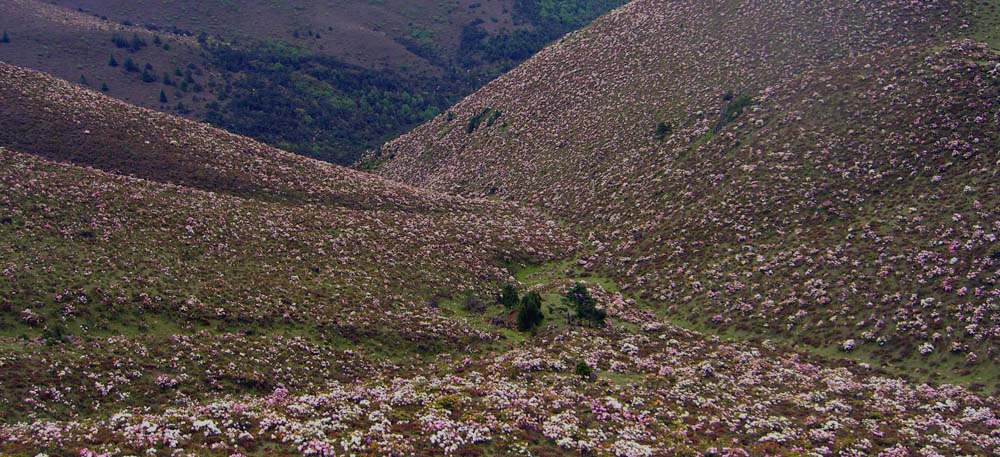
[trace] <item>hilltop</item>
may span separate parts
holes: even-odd
[[[614,277],[624,289],[683,324],[712,333],[768,336],[881,364],[943,375],[941,379],[997,388],[992,374],[998,360],[997,234],[997,55],[984,44],[959,40],[985,16],[959,2],[844,2],[835,6],[774,1],[713,6],[702,2],[636,1],[561,41],[418,129],[382,147],[378,173],[413,184],[468,195],[492,195],[537,205],[580,229],[598,249],[580,263]]]

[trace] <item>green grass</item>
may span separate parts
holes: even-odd
[[[990,394],[1000,393],[1000,367],[985,361],[967,368],[964,362],[964,354],[953,354],[940,348],[929,356],[904,357],[896,361],[877,353],[879,346],[872,342],[858,341],[858,345],[851,353],[840,350],[840,341],[831,341],[821,346],[805,344],[797,340],[794,334],[785,334],[772,331],[743,331],[733,324],[717,326],[689,318],[655,305],[625,292],[624,297],[635,299],[640,308],[653,310],[656,316],[680,327],[706,335],[716,336],[725,341],[737,343],[748,342],[759,344],[766,340],[780,349],[804,353],[824,359],[828,362],[837,361],[854,365],[863,363],[890,376],[906,378],[911,381],[935,384],[955,384]],[[608,292],[619,292],[620,288],[612,277],[594,274],[584,277],[577,265],[577,259],[565,259],[549,263],[511,266],[516,279],[528,287],[543,286],[568,280],[584,280],[591,284],[598,284]],[[562,297],[556,293],[543,294],[543,311],[546,315],[545,324],[555,329],[567,327],[566,320],[553,314],[553,307],[561,303]],[[631,377],[601,372],[598,378],[607,378],[622,385],[636,380]],[[614,320],[617,326],[628,332],[639,331],[636,325]]]
[[[970,29],[970,37],[976,40],[986,42],[995,50],[1000,50],[1000,1],[994,0],[968,0],[972,14],[973,20]]]

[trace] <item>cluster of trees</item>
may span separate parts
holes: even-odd
[[[515,23],[528,27],[493,35],[489,34],[482,26],[484,22],[478,19],[464,27],[461,35],[459,59],[463,67],[470,68],[486,65],[492,71],[503,72],[529,57],[554,40],[587,24],[606,12],[625,3],[625,0],[516,0],[513,9]]]
[[[520,331],[529,331],[538,327],[544,319],[544,315],[541,308],[542,302],[541,296],[536,292],[530,292],[521,298],[516,288],[512,285],[508,284],[502,290],[498,301],[508,310],[517,310],[517,326]]]
[[[316,54],[307,49],[275,40],[266,40],[248,45],[214,44],[208,47],[215,67],[223,71],[224,84],[216,91],[219,103],[210,104],[206,119],[209,123],[315,158],[345,164],[353,163],[366,150],[376,148],[389,139],[437,115],[461,94],[452,80],[433,78],[410,78],[390,70],[370,70],[345,64],[326,56]]]
[[[518,330],[529,331],[538,327],[544,319],[544,314],[542,310],[542,297],[536,292],[530,292],[521,297],[513,285],[507,284],[501,291],[497,301],[509,311],[516,310]],[[603,325],[607,317],[606,311],[597,307],[597,301],[583,284],[577,283],[563,296],[562,302],[574,310],[574,315],[570,322],[580,325]]]
[[[128,37],[121,33],[116,32],[112,36],[112,42],[116,47],[127,50],[130,52],[136,52],[144,48],[148,45],[146,41],[137,34],[133,34],[131,38]]]
[[[553,40],[584,25],[610,9],[623,4],[627,0],[516,0],[513,9],[517,30],[492,35],[485,30],[482,22],[473,22],[464,28],[457,56],[445,55],[434,44],[433,36],[422,30],[402,41],[409,49],[443,70],[438,77],[412,77],[403,70],[371,70],[345,64],[333,58],[313,53],[309,49],[273,39],[257,40],[247,43],[226,43],[222,40],[210,40],[206,33],[198,34],[198,41],[222,78],[219,85],[208,84],[217,99],[207,105],[204,120],[217,126],[314,158],[344,164],[354,164],[365,151],[376,149],[385,142],[437,115],[465,95],[529,57]],[[161,82],[178,90],[161,90],[161,104],[173,93],[179,97],[187,91],[201,92],[203,87],[187,75],[154,72],[150,65],[141,66],[129,56],[121,63],[112,55],[108,64],[136,74],[146,83]],[[115,31],[110,41],[117,47],[133,54],[149,46],[149,36]],[[500,111],[488,110],[471,120],[467,128],[470,133],[484,124],[490,127],[500,116]],[[170,44],[152,33],[152,45],[168,50]],[[292,36],[319,38],[319,32],[307,30]],[[174,33],[192,35],[190,31],[173,29]],[[146,25],[151,32],[159,31],[161,27]]]

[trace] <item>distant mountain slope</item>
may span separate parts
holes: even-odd
[[[460,206],[453,197],[390,182],[378,177],[296,155],[196,122],[133,106],[38,72],[0,63],[0,122],[5,126],[0,133],[0,145],[50,158],[157,181],[266,200],[281,200],[296,203],[323,203],[349,207],[372,209],[385,208],[438,210]]]
[[[215,76],[208,69],[210,63],[194,37],[181,36],[164,31],[155,32],[136,26],[128,26],[66,9],[39,0],[10,0],[0,6],[0,29],[8,33],[10,43],[0,44],[0,61],[11,63],[44,71],[63,79],[106,92],[130,103],[172,111],[181,100],[191,116],[203,115],[204,104],[213,97],[189,89],[183,100],[178,99],[172,86],[162,84],[162,75],[181,71],[181,77],[171,76],[183,81],[185,72],[192,71],[193,77],[205,84],[208,78]],[[142,80],[147,63],[153,68],[148,73],[157,78],[159,82],[146,82]],[[159,93],[162,89],[169,95],[170,103],[160,103]],[[125,40],[120,47],[111,40],[115,35]],[[126,63],[130,58],[136,66],[131,72],[126,68]],[[117,62],[115,66],[109,65],[113,56]],[[153,43],[158,35],[161,44]],[[138,38],[133,47],[132,38]]]
[[[32,68],[97,89],[134,104],[199,120],[308,156],[344,164],[352,164],[359,155],[421,123],[565,33],[576,29],[626,0],[505,0],[440,2],[391,0],[374,2],[365,0],[268,2],[259,0],[213,1],[13,0],[0,4],[0,31],[9,32],[9,43],[0,43],[0,61]]]
[[[587,229],[599,253],[586,260],[591,268],[613,272],[621,282],[678,319],[716,332],[739,331],[783,337],[833,351],[845,346],[887,364],[913,360],[973,383],[990,384],[1000,336],[996,266],[1000,258],[997,180],[997,55],[975,42],[943,42],[971,25],[960,2],[758,2],[728,3],[637,1],[546,50],[428,124],[382,148],[381,174],[415,184],[471,195],[493,194],[538,205]]]

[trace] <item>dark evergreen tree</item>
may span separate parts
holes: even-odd
[[[157,77],[148,69],[144,69],[141,78],[142,81],[146,83],[152,83],[156,81]]]
[[[0,43],[10,43],[10,38],[7,31],[5,30],[3,33],[2,37],[0,37]]]
[[[605,311],[600,309],[596,308],[596,300],[591,295],[588,290],[583,284],[577,283],[574,287],[569,290],[563,298],[571,304],[575,305],[576,315],[578,318],[597,323],[603,323],[607,315]]]
[[[109,66],[114,67],[118,67],[119,65],[118,61],[116,59],[113,54],[111,54],[110,59],[108,63]]]
[[[86,75],[81,75],[79,80],[79,84],[86,86],[89,86],[89,84],[85,76]]]
[[[530,292],[522,298],[517,318],[518,326],[519,330],[524,331],[528,331],[537,327],[545,317],[541,309],[541,296],[536,292]]]
[[[131,72],[140,72],[140,69],[137,64],[133,61],[131,57],[128,57],[124,63],[124,67],[126,71]]]
[[[162,89],[160,93],[160,99],[159,97],[160,103],[165,104],[169,101],[166,94]]]
[[[110,90],[106,82],[102,82],[101,89],[101,91],[106,92],[107,92]]]
[[[499,299],[499,303],[503,305],[507,309],[512,309],[516,307],[520,299],[517,289],[511,284],[508,284],[503,287]]]

